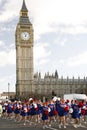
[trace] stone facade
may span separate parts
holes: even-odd
[[[49,73],[45,74],[44,78],[41,78],[41,73],[36,73],[34,76],[34,83],[35,95],[40,95],[41,97],[43,96],[44,98],[44,96],[48,98],[50,97],[50,98],[55,95],[60,96],[58,97],[63,97],[64,94],[77,93],[82,93],[87,94],[87,77],[85,77],[82,79],[81,80],[79,76],[76,80],[73,76],[71,79],[69,77],[65,78],[63,78],[63,75],[60,79],[57,73],[57,71],[55,71],[55,73],[51,75]]]

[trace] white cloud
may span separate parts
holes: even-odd
[[[5,46],[4,42],[2,41],[0,41],[0,47]]]
[[[53,27],[53,29],[54,27],[53,32],[58,32],[68,34],[66,33],[75,35],[78,34],[87,33],[87,31],[86,24],[83,24],[71,25],[70,24],[68,25],[63,24],[58,26]]]
[[[0,22],[6,22],[10,21],[15,18],[15,17],[19,15],[19,10],[20,12],[19,8],[20,6],[18,5],[20,5],[22,1],[15,1],[17,2],[10,0],[5,4],[4,8],[3,6],[4,10],[1,12],[0,17]],[[16,7],[16,8],[15,9],[15,7]]]
[[[62,40],[59,36],[58,38],[55,38],[54,42],[56,45],[60,45],[60,46],[64,47],[67,41],[67,38],[62,38]]]
[[[1,35],[3,31],[4,32],[8,31],[9,32],[14,30],[16,28],[14,26],[10,25],[6,27],[5,25],[3,26],[2,27],[1,25],[0,30]]]
[[[48,44],[46,43],[36,43],[34,49],[34,53],[35,65],[38,65],[36,66],[40,65],[39,66],[43,64],[47,63],[49,61],[49,57],[51,53],[52,52],[47,50]]]
[[[32,12],[31,11],[33,18],[34,16],[34,22],[35,34],[39,35],[47,32],[56,32],[58,31],[66,33],[68,33],[66,32],[76,34],[78,33],[87,32],[87,30],[84,26],[84,25],[87,21],[87,9],[86,4],[87,6],[87,2],[86,0],[82,1],[84,0],[60,0],[62,1],[58,0],[55,0],[55,3],[54,0],[43,0],[45,1],[41,0],[35,1],[32,0],[32,1],[33,2],[29,1],[33,4],[32,9],[30,8]],[[65,27],[59,28],[58,24],[59,26],[61,23],[67,27],[63,28]],[[38,37],[40,36],[36,37],[34,38],[40,38]],[[70,25],[71,27],[67,26]]]
[[[59,60],[59,61],[58,65],[61,66],[66,66],[71,68],[72,67],[73,68],[78,67],[82,65],[87,64],[87,52],[84,52],[82,53],[72,57],[66,58],[68,59],[63,59]]]
[[[83,53],[73,57],[69,58],[69,62],[67,64],[68,66],[73,67],[80,66],[86,64],[87,64],[87,52],[83,52]]]
[[[9,11],[6,11],[2,13],[1,16],[0,22],[10,21],[13,17],[14,19],[14,13]]]
[[[8,51],[1,51],[0,54],[0,66],[2,66],[11,65],[16,63],[15,58],[16,60],[15,54],[15,50],[10,50]]]

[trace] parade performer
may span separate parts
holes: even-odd
[[[43,129],[45,129],[47,127],[48,123],[49,111],[48,103],[46,102],[43,103],[42,112],[42,117],[43,125]]]
[[[5,119],[6,119],[7,115],[7,109],[8,103],[4,102],[1,103],[2,107],[2,118]]]
[[[8,119],[11,119],[12,114],[13,110],[13,105],[11,101],[9,101],[8,104],[7,109]]]
[[[19,102],[15,102],[14,105],[14,109],[15,117],[15,121],[18,121],[19,123],[20,119],[21,121],[20,116],[22,108],[22,106],[21,101],[17,101]]]
[[[63,99],[60,99],[60,101],[58,109],[59,121],[59,128],[61,128],[62,121],[63,123],[64,128],[66,128],[66,120],[65,119],[66,111],[68,111],[68,108],[66,104]]]
[[[37,116],[38,107],[36,102],[31,98],[29,100],[29,110],[30,122],[33,122],[34,119],[34,124],[36,127],[37,118],[36,114]],[[30,124],[31,126],[31,123]]]
[[[22,111],[21,115],[22,115],[24,121],[24,125],[26,125],[27,117],[27,113],[28,111],[26,103],[23,103]]]
[[[49,126],[51,126],[51,121],[53,121],[54,120],[55,122],[55,117],[58,113],[56,110],[55,104],[54,104],[53,100],[50,100],[49,104],[48,105],[49,109],[50,107],[49,118]]]
[[[80,113],[80,109],[78,101],[76,100],[74,101],[73,99],[72,110],[73,108],[72,117],[74,120],[74,127],[77,128],[79,123],[80,115],[81,117]]]

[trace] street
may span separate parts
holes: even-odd
[[[42,124],[38,124],[35,126],[33,122],[30,126],[29,122],[28,121],[25,127],[23,124],[23,122],[18,123],[13,121],[14,120],[0,119],[0,130],[43,130]],[[58,124],[57,123],[53,123],[51,127],[48,127],[44,129],[47,130],[58,130],[59,128],[58,129]],[[77,128],[76,128],[78,130],[82,130],[83,128],[83,130],[87,129],[87,124],[82,124],[82,125]],[[75,128],[74,128],[72,124],[71,124],[67,125],[67,126],[66,130],[74,130]],[[61,129],[62,130],[66,129],[64,127],[63,129],[63,125]]]

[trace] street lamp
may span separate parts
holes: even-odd
[[[10,83],[8,83],[8,98],[9,100],[9,95]]]

